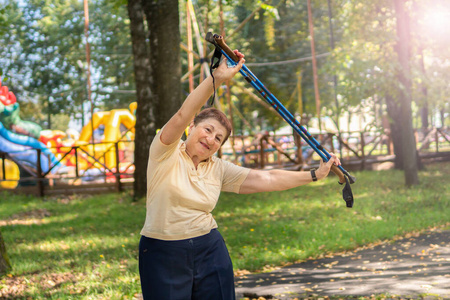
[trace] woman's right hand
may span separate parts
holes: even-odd
[[[316,175],[318,179],[319,180],[324,178],[327,177],[330,171],[333,164],[337,166],[341,165],[341,163],[339,159],[335,154],[331,153],[330,154],[331,156],[328,162],[324,163],[322,159],[320,162],[320,165],[318,169],[316,171]]]
[[[219,83],[219,84],[228,80],[235,76],[236,73],[241,69],[243,64],[245,63],[245,59],[243,58],[246,56],[237,50],[232,51],[234,52],[239,59],[239,61],[236,65],[232,67],[228,67],[226,58],[224,58],[219,66],[214,72],[214,77]]]

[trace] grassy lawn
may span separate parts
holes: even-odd
[[[346,208],[341,196],[341,188],[334,177],[306,186],[284,192],[247,195],[223,194],[214,213],[220,229],[227,243],[236,270],[261,271],[289,263],[356,248],[369,243],[374,243],[397,236],[435,226],[448,225],[450,212],[450,163],[443,163],[427,166],[427,170],[420,172],[421,185],[409,189],[404,187],[403,173],[395,170],[372,172],[353,172],[358,181],[352,185],[355,200],[354,209]],[[140,291],[137,260],[138,252],[139,233],[144,221],[145,211],[145,201],[133,203],[127,194],[117,194],[86,197],[79,196],[41,199],[4,193],[0,197],[0,226],[14,270],[0,280],[0,297],[40,299],[133,299]]]

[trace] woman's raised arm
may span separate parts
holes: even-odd
[[[179,110],[172,117],[165,126],[163,131],[161,134],[161,142],[164,144],[169,145],[180,139],[184,131],[193,119],[195,115],[202,107],[213,93],[213,78],[210,76],[202,82],[186,99]],[[226,63],[226,58],[224,58],[220,65],[213,73],[216,87],[220,86],[224,82],[232,78],[241,68],[244,62],[244,55],[235,49],[234,51],[239,58],[239,63],[233,67],[228,67]]]

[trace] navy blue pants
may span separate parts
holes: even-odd
[[[141,284],[144,300],[198,300],[235,300],[234,277],[232,263],[224,241],[218,230],[213,229],[209,234],[190,239],[175,241],[165,241],[142,236],[139,245],[139,268]]]

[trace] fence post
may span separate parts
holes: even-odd
[[[435,141],[436,153],[440,152],[439,151],[439,140],[438,129],[436,126],[435,135]]]
[[[76,173],[75,175],[77,179],[79,176],[78,158],[77,149],[79,148],[76,146],[72,148],[75,150],[75,167]]]
[[[6,173],[5,158],[5,153],[2,152],[1,154],[2,162],[2,178],[3,176],[2,180],[6,180]]]
[[[116,179],[116,190],[117,192],[121,192],[122,190],[122,186],[120,176],[120,169],[119,165],[120,163],[119,154],[119,150],[118,143],[120,142],[116,142],[115,145],[115,157],[116,171],[115,175]]]
[[[41,158],[41,149],[36,149],[37,153],[37,181],[38,195],[39,197],[43,197],[44,195],[44,185],[42,173]]]
[[[260,142],[260,167],[262,170],[265,166],[265,158],[264,139],[265,138],[261,137]]]
[[[365,158],[366,160],[365,153],[365,149],[364,151],[365,146],[364,131],[362,131],[360,132],[361,144],[361,155],[362,159],[361,164],[361,170],[364,170],[365,168]]]
[[[302,141],[300,136],[297,132],[293,131],[293,133],[294,143],[297,148],[296,155],[298,164],[303,165],[304,162],[302,150]]]
[[[334,144],[333,141],[334,134],[332,133],[327,133],[327,135],[330,139],[330,143],[331,145],[330,147],[332,152],[335,153],[336,153],[335,150]]]

